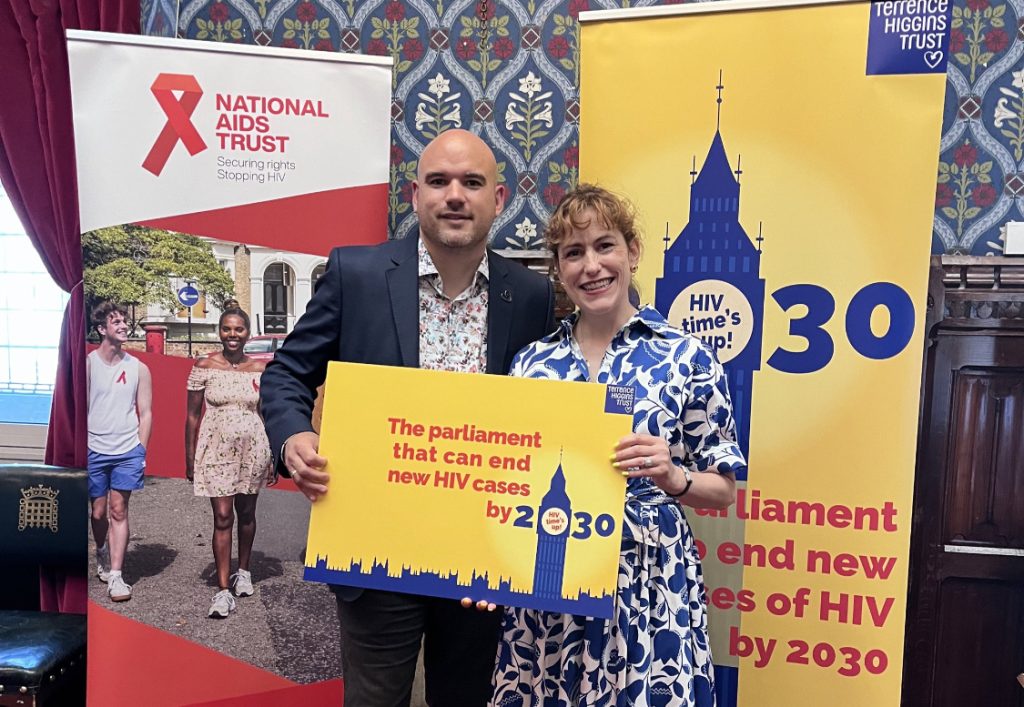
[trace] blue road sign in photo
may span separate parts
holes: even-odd
[[[186,285],[177,291],[177,297],[179,302],[186,307],[191,307],[197,303],[199,299],[199,291],[194,287],[190,285]]]

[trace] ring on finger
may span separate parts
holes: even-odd
[[[645,468],[649,468],[653,466],[653,462],[651,458],[646,456],[643,460],[643,467]]]

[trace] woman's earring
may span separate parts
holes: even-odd
[[[635,264],[630,267],[630,271],[635,274],[638,270],[638,265]]]

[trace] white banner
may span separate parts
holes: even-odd
[[[295,587],[301,586],[305,505],[286,480],[259,495],[264,517],[254,544],[252,574],[258,598],[239,600],[233,619],[246,628],[223,630],[208,620],[212,585],[207,582],[213,557],[193,540],[213,532],[207,498],[197,498],[184,473],[188,462],[182,440],[188,406],[187,381],[196,359],[221,350],[219,316],[231,299],[251,315],[252,359],[267,358],[302,315],[333,246],[374,243],[386,240],[390,165],[391,59],[73,31],[67,32],[87,302],[110,300],[128,304],[136,336],[124,346],[148,368],[152,385],[152,431],[145,448],[146,487],[131,499],[134,536],[125,554],[124,577],[132,587],[133,601],[112,603],[103,584],[90,582],[88,702],[94,705],[186,705],[244,696],[246,704],[340,705],[342,689],[336,653],[318,648],[338,641],[335,622],[293,622]],[[328,591],[309,591],[302,596],[303,610],[317,616],[332,616],[335,602]],[[210,434],[246,438],[246,444],[267,444],[244,423],[236,431],[213,428]],[[209,414],[214,398],[203,397],[207,406],[198,425],[225,425]]]
[[[341,190],[388,184],[388,166],[391,60],[379,57],[215,44],[210,42],[146,38],[69,30],[68,37],[82,232],[117,224],[164,219]],[[180,229],[209,236],[203,230],[180,225]]]

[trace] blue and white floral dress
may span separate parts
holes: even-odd
[[[616,605],[610,620],[514,608],[506,609],[496,664],[494,705],[499,707],[640,706],[712,707],[715,703],[702,572],[694,539],[681,507],[647,478],[633,478],[627,486]],[[634,432],[664,437],[676,464],[697,472],[735,473],[745,468],[745,461],[735,439],[735,427],[723,369],[709,349],[697,339],[669,325],[654,308],[644,307],[617,333],[603,359],[597,379],[599,383],[635,386]],[[525,348],[513,359],[512,376],[589,382],[586,363],[572,333],[577,315],[570,315],[557,331]]]

